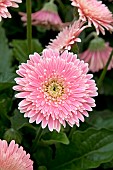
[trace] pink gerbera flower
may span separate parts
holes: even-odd
[[[52,28],[54,30],[60,30],[63,26],[64,25],[62,21],[61,20],[60,16],[58,14],[57,10],[57,6],[51,1],[46,3],[45,3],[44,7],[40,10],[31,14],[33,15],[31,16],[32,20],[32,25],[36,26],[38,25],[46,27],[47,29],[51,29]],[[20,12],[19,14],[22,16],[21,19],[24,22],[26,23],[24,24],[25,26],[27,21],[27,17],[26,13]]]
[[[56,39],[51,40],[51,41],[47,47],[48,48],[56,50],[63,51],[67,49],[68,50],[70,50],[72,45],[77,42],[81,42],[81,39],[79,38],[78,37],[83,30],[89,26],[83,26],[83,22],[80,22],[79,20],[77,21],[76,21],[71,25],[70,26],[65,28],[57,35]]]
[[[28,154],[26,154],[25,150],[24,152],[22,145],[20,148],[18,145],[17,143],[16,145],[14,140],[12,140],[9,145],[9,147],[7,141],[3,140],[3,142],[0,138],[0,169],[3,170],[33,170],[33,161],[30,160],[30,155]]]
[[[19,66],[19,70],[16,72],[22,77],[14,79],[18,85],[13,87],[14,90],[20,91],[20,93],[16,94],[16,98],[25,98],[19,104],[19,109],[21,113],[25,112],[24,116],[30,118],[29,123],[36,121],[36,125],[42,122],[41,126],[44,128],[48,125],[49,130],[52,131],[55,129],[59,132],[61,127],[61,123],[65,128],[67,122],[71,127],[75,124],[79,127],[79,119],[84,122],[84,116],[88,116],[88,111],[92,111],[91,107],[95,107],[95,102],[92,97],[97,95],[95,81],[91,79],[94,76],[91,74],[87,74],[88,70],[88,64],[76,58],[78,57],[72,53],[68,53],[68,51],[63,52],[61,55],[58,51],[54,51],[49,49],[50,50],[44,50],[41,57],[38,53],[34,53],[34,55],[30,55],[30,60],[28,60],[26,64],[24,63]]]
[[[11,18],[11,15],[8,11],[7,7],[13,7],[17,8],[18,6],[17,2],[18,3],[21,3],[23,1],[21,0],[0,0],[0,22],[3,16],[3,18],[8,18],[6,17]]]
[[[102,34],[106,34],[105,33],[104,27],[105,28],[111,32],[112,30],[113,32],[113,18],[112,14],[109,10],[105,4],[102,4],[102,1],[92,0],[70,0],[72,1],[72,5],[78,8],[78,11],[80,16],[80,20],[85,21],[89,20],[88,21],[88,23],[90,26],[92,22],[95,27],[98,35],[99,33],[100,31]]]
[[[101,38],[97,38],[91,41],[88,49],[79,55],[80,59],[84,60],[87,63],[89,63],[89,70],[93,72],[98,72],[99,70],[104,68],[110,56],[112,49],[109,45],[109,43],[105,43],[103,39]],[[112,67],[113,69],[113,60],[111,60],[110,64],[109,64],[108,69],[109,71]]]

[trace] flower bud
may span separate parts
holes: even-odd
[[[57,6],[53,3],[55,2],[52,1],[45,3],[42,9],[42,10],[49,11],[56,13],[58,13]]]
[[[94,38],[96,39],[91,40],[90,44],[89,45],[89,49],[92,51],[99,50],[103,50],[105,47],[105,43],[104,39],[103,39],[99,37]]]

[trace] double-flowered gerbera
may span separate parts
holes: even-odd
[[[57,50],[62,52],[62,51],[66,50],[70,50],[73,44],[78,43],[76,42],[81,42],[81,39],[79,37],[80,33],[86,28],[88,27],[88,25],[84,26],[83,25],[84,23],[79,20],[77,21],[76,21],[71,25],[64,28],[56,37],[56,39],[52,39],[48,46],[46,47],[49,49]]]
[[[107,6],[104,4],[102,4],[102,1],[92,0],[70,0],[72,1],[72,5],[78,8],[78,12],[80,17],[80,20],[84,21],[88,21],[89,26],[90,25],[93,24],[96,29],[98,35],[100,31],[103,34],[105,34],[105,29],[104,29],[105,27],[108,31],[112,32],[113,30],[113,18],[112,14],[109,10]]]
[[[92,107],[95,107],[95,101],[92,97],[97,96],[97,88],[94,80],[92,80],[93,74],[87,74],[88,70],[88,64],[83,61],[78,60],[76,55],[67,51],[64,51],[61,55],[58,51],[54,51],[49,49],[50,50],[44,50],[41,57],[37,52],[29,56],[30,59],[26,63],[22,63],[19,67],[17,74],[21,76],[15,79],[15,80],[18,85],[14,86],[13,89],[21,92],[15,95],[18,98],[24,98],[19,104],[20,112],[25,113],[24,116],[30,118],[29,121],[31,123],[35,121],[37,125],[41,122],[42,129],[48,125],[49,130],[52,131],[55,129],[59,132],[62,124],[65,128],[67,122],[72,128],[75,123],[79,127],[79,119],[84,122],[84,116],[88,116],[88,111],[92,111]]]
[[[85,62],[89,64],[89,70],[93,72],[97,72],[101,69],[103,69],[106,65],[111,53],[113,49],[113,48],[109,46],[109,43],[106,43],[104,40],[104,39],[98,37],[92,40],[91,41],[89,45],[88,49],[87,49],[83,52],[80,54],[79,55],[80,59],[84,60]],[[110,62],[110,63],[107,69],[109,70],[113,68],[113,58]]]
[[[16,145],[14,140],[12,140],[9,145],[9,147],[7,141],[3,140],[0,139],[0,170],[33,170],[33,162],[30,158],[30,155],[25,153],[27,152],[25,151],[24,151],[22,146],[19,147],[17,143]]]
[[[0,22],[3,16],[3,18],[11,18],[11,14],[9,13],[7,8],[9,7],[13,7],[17,8],[18,6],[17,2],[18,3],[21,3],[23,1],[21,0],[0,0]]]

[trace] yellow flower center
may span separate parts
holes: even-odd
[[[47,96],[52,97],[50,98],[54,101],[58,101],[56,100],[64,94],[64,87],[62,83],[63,82],[59,82],[56,80],[50,80],[49,82],[44,85],[44,92],[45,92]]]

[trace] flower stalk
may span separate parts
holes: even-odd
[[[113,49],[112,51],[106,65],[103,70],[97,83],[98,88],[100,88],[105,77],[107,70],[108,67],[112,58],[113,54]]]
[[[27,42],[28,50],[28,54],[30,54],[32,49],[32,31],[31,18],[31,0],[26,0],[26,4],[27,16]]]
[[[32,148],[32,152],[35,152],[37,148],[38,144],[39,141],[42,135],[43,129],[40,127],[42,126],[40,126],[37,131],[36,134],[36,136],[33,142]]]
[[[85,43],[89,41],[89,40],[93,38],[97,38],[98,36],[96,32],[91,32],[85,39],[84,41]]]

